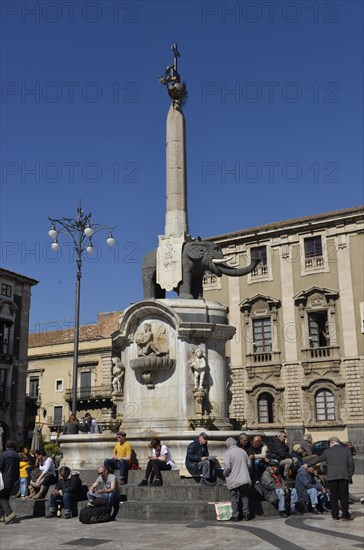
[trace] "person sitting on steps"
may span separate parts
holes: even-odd
[[[50,485],[56,483],[55,470],[55,465],[51,457],[47,456],[44,450],[36,450],[35,453],[36,460],[39,464],[40,474],[36,481],[31,481],[29,487],[29,499],[38,499],[45,498],[49,489]]]
[[[202,473],[201,485],[213,485],[216,483],[211,479],[215,474],[215,470],[220,469],[220,465],[215,457],[210,457],[207,442],[208,436],[205,432],[201,432],[198,437],[194,441],[190,443],[187,449],[187,453],[185,463],[187,469],[193,477]]]
[[[99,466],[98,471],[98,476],[94,483],[91,486],[87,494],[88,504],[89,507],[104,505],[109,507],[110,511],[113,510],[110,516],[110,520],[114,520],[119,510],[120,494],[118,485],[114,474],[109,473],[105,466]]]
[[[148,457],[149,459],[146,470],[144,479],[139,484],[139,486],[144,486],[148,485],[148,480],[150,476],[150,484],[154,486],[163,485],[161,471],[168,471],[177,468],[172,458],[170,451],[166,445],[162,445],[160,439],[153,439],[149,446],[152,451],[152,455]]]
[[[77,515],[77,503],[82,495],[82,483],[78,473],[72,473],[70,468],[66,466],[62,466],[59,471],[59,480],[56,485],[54,490],[50,496],[50,511],[46,518],[55,518],[57,510],[57,501],[61,500],[64,508],[64,518],[69,519]]]

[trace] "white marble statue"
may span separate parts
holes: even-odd
[[[204,380],[207,370],[207,365],[203,350],[199,348],[195,351],[193,356],[191,360],[191,368],[193,372],[194,376],[194,389],[203,389]]]
[[[125,373],[125,368],[121,360],[117,357],[113,357],[112,360],[113,365],[112,370],[112,376],[113,374],[112,382],[113,394],[118,393],[123,393],[123,389]]]

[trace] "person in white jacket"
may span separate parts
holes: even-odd
[[[231,520],[236,522],[242,519],[247,522],[250,518],[250,514],[248,496],[248,491],[251,484],[251,479],[249,474],[250,460],[246,452],[237,446],[237,441],[233,438],[229,437],[226,441],[227,450],[224,459],[224,473],[226,480],[226,484],[231,496],[232,514]]]

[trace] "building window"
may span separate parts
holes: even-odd
[[[39,376],[35,377],[31,376],[29,380],[29,397],[35,399],[37,399],[39,394]]]
[[[63,406],[54,406],[54,425],[62,425],[63,421]]]
[[[322,267],[324,266],[324,262],[321,236],[314,237],[304,238],[305,263],[305,269],[312,269]]]
[[[251,273],[251,277],[253,278],[266,276],[268,275],[267,252],[267,246],[260,246],[258,247],[252,247],[250,251],[251,259],[252,260],[259,258],[261,260],[256,269]]]
[[[322,421],[335,420],[335,407],[334,396],[332,392],[327,389],[322,389],[317,392],[315,397],[316,409],[316,421]]]
[[[272,351],[272,339],[271,322],[271,318],[263,318],[253,319],[253,331],[254,353],[268,353]]]
[[[269,393],[261,393],[258,398],[258,423],[274,423],[274,400],[273,396]]]
[[[321,312],[314,312],[308,313],[309,336],[310,346],[312,348],[322,347],[326,347],[330,345],[329,338],[328,324],[327,311]]]
[[[82,399],[86,399],[90,398],[91,394],[91,371],[84,371],[80,373],[80,398]]]
[[[2,283],[1,286],[1,295],[6,297],[11,298],[12,296],[12,286],[4,283]]]
[[[63,379],[56,379],[55,384],[55,391],[59,392],[62,391],[63,391]]]

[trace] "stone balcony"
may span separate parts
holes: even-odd
[[[310,374],[313,370],[317,371],[327,371],[329,370],[333,372],[338,373],[340,369],[340,364],[341,360],[339,352],[339,346],[322,346],[320,347],[314,347],[302,349],[302,364],[305,375]]]
[[[280,376],[282,365],[280,356],[280,352],[276,351],[270,351],[272,352],[251,353],[246,355],[247,361],[246,370],[249,378],[254,378],[258,373],[271,374],[275,376]]]

